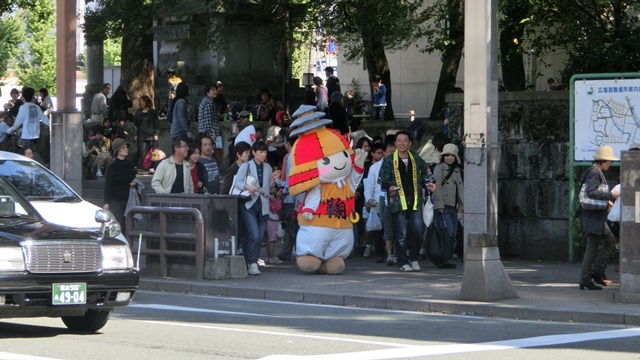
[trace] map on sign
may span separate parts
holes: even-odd
[[[592,161],[596,148],[603,145],[608,145],[612,147],[616,156],[620,157],[620,151],[629,149],[630,145],[634,143],[640,143],[640,119],[638,115],[640,100],[640,79],[615,79],[597,80],[586,79],[574,81],[575,108],[575,161]]]

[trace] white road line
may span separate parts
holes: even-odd
[[[398,348],[408,347],[411,345],[406,345],[395,343],[380,342],[361,340],[344,338],[312,335],[269,331],[259,330],[243,329],[227,327],[203,325],[157,321],[149,321],[144,322],[153,324],[174,326],[195,328],[217,330],[230,331],[246,333],[252,333],[279,336],[284,336],[289,338],[293,337],[315,339],[346,342],[393,347]]]
[[[588,341],[614,339],[640,336],[640,328],[626,329],[574,334],[554,335],[474,344],[454,344],[430,346],[414,346],[402,348],[334,354],[327,354],[306,356],[296,355],[274,355],[261,358],[260,360],[287,360],[298,359],[313,360],[317,359],[348,360],[376,360],[430,356],[505,350],[534,347],[551,346]]]
[[[210,295],[189,294],[190,297],[199,297],[209,299],[212,301],[217,300],[231,300],[235,302],[266,303],[288,305],[292,305],[302,307],[329,308],[367,312],[373,312],[401,314],[410,314],[414,316],[435,317],[450,317],[470,320],[477,319],[487,319],[486,317],[471,315],[465,315],[411,311],[404,310],[382,309],[362,307],[356,307],[348,305],[337,305],[319,304],[290,301],[286,301],[262,299],[254,299],[227,297],[214,297]],[[137,293],[162,294],[165,298],[167,295],[184,296],[184,294],[178,293],[170,293],[155,291],[144,290]],[[510,319],[501,319],[501,321],[510,321]],[[530,320],[516,320],[520,322]],[[537,320],[530,322],[538,322]]]
[[[0,352],[0,360],[60,360],[58,359],[41,357],[25,355],[23,354],[19,354]]]
[[[148,309],[159,310],[181,311],[186,312],[213,313],[217,314],[236,315],[242,316],[261,317],[270,317],[272,318],[276,316],[253,313],[238,312],[215,310],[206,309],[187,307],[176,306],[157,304],[130,304],[129,307]]]

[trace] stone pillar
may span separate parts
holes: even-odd
[[[461,300],[476,301],[495,301],[513,298],[517,298],[518,296],[500,259],[497,237],[493,235],[470,233],[468,236],[468,246],[465,257],[463,281],[460,294]]]
[[[91,118],[91,111],[90,109],[93,96],[101,90],[104,82],[104,53],[103,44],[98,45],[93,45],[87,46],[87,62],[86,66],[87,70],[87,84],[85,88],[85,92],[83,95],[83,114],[85,119]]]
[[[82,113],[78,112],[53,112],[51,123],[51,145],[50,168],[56,175],[62,179],[78,194],[82,194],[82,150],[83,122]]]
[[[620,302],[640,304],[640,240],[640,196],[640,151],[622,151],[621,157],[620,180],[622,190],[620,200],[622,200],[620,230],[620,292],[615,294],[615,299]]]

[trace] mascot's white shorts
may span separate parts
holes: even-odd
[[[312,255],[325,261],[332,258],[338,256],[344,259],[348,257],[353,248],[353,229],[341,229],[313,226],[301,226],[297,234],[296,245],[296,256]]]

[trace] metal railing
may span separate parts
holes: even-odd
[[[135,237],[147,239],[157,239],[159,242],[159,249],[140,248],[140,255],[157,255],[159,258],[159,264],[160,276],[164,277],[168,277],[168,257],[191,257],[195,258],[195,278],[199,280],[204,278],[204,257],[205,253],[204,249],[205,245],[204,236],[204,223],[202,215],[198,209],[192,208],[166,207],[135,206],[126,211],[126,224],[125,235],[129,241],[132,253],[138,256],[138,247],[134,246]],[[167,228],[168,220],[168,215],[189,215],[195,220],[195,233],[169,232]],[[144,230],[134,230],[134,222],[133,215],[140,214],[159,215],[159,229],[157,232]],[[195,240],[195,251],[189,250],[173,250],[168,248],[168,243],[174,240]]]

